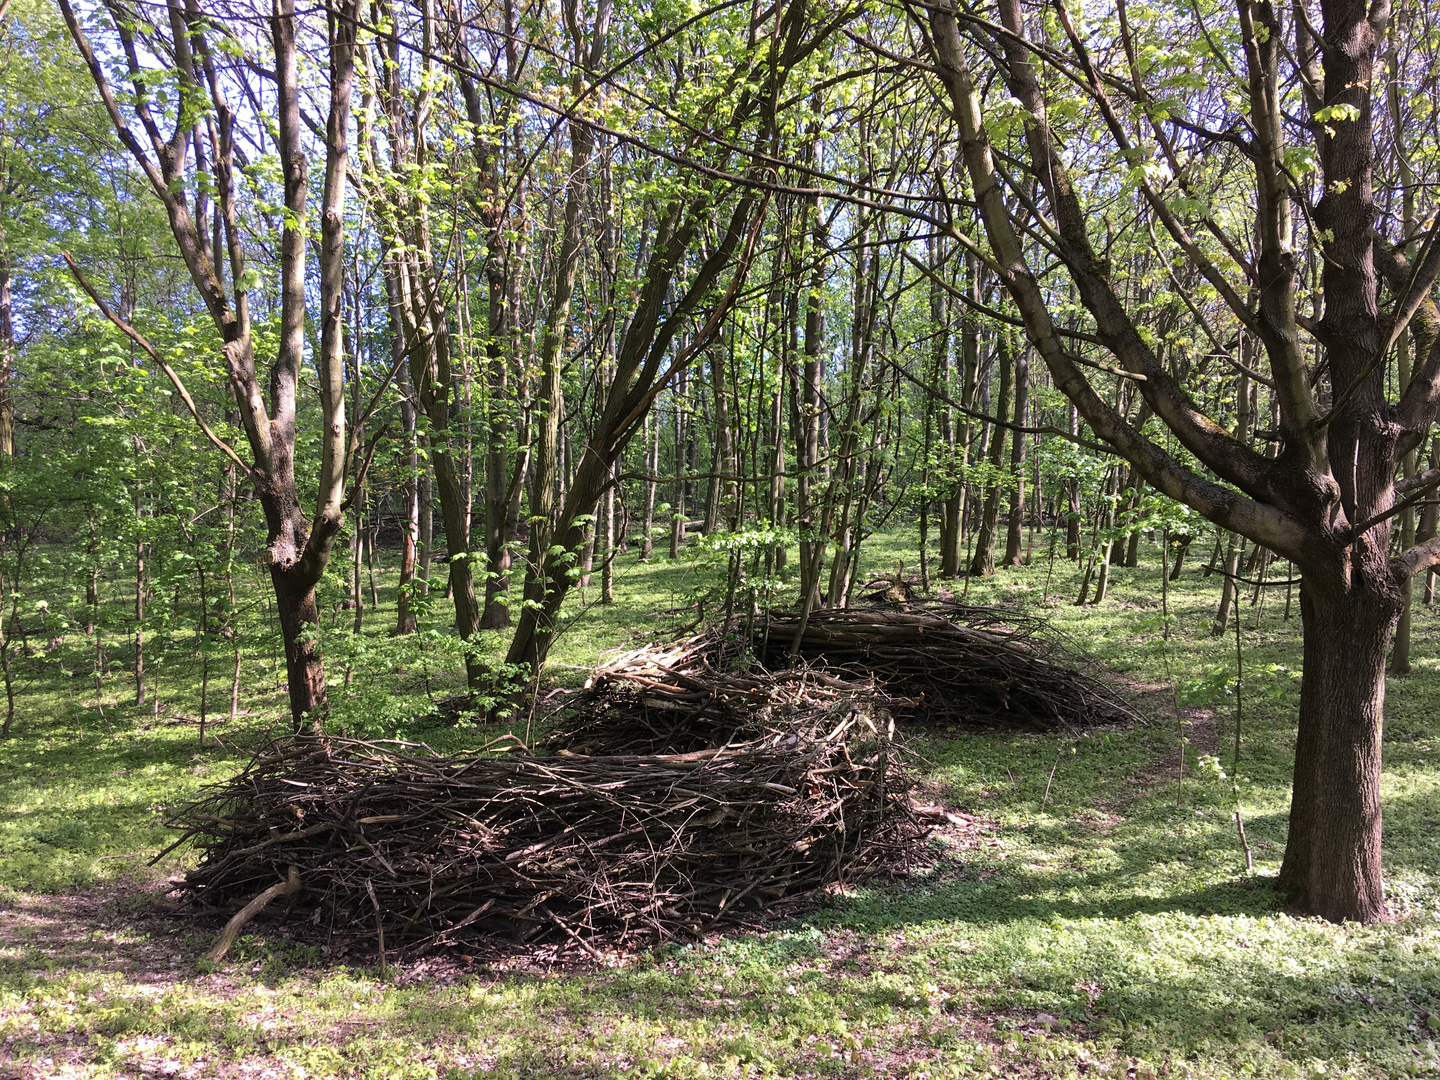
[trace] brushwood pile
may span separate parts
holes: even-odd
[[[245,910],[226,932],[273,896],[285,896],[284,916],[316,933],[392,953],[453,945],[514,944],[582,954],[695,936],[746,913],[783,911],[828,888],[907,863],[933,820],[911,797],[914,781],[895,724],[956,720],[1049,730],[1133,718],[1123,699],[1028,623],[973,609],[916,612],[836,611],[738,621],[683,640],[620,653],[601,666],[563,712],[549,741],[537,750],[513,744],[444,757],[422,745],[311,737],[274,741],[235,776],[209,788],[170,822],[201,855],[181,887],[191,901],[210,910]]]

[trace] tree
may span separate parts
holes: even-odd
[[[1440,251],[1427,235],[1415,261],[1404,254],[1421,238],[1397,236],[1374,199],[1377,162],[1384,161],[1372,92],[1391,7],[1352,0],[1323,0],[1317,27],[1303,2],[1289,25],[1267,0],[1238,0],[1228,17],[1198,8],[1149,11],[1143,40],[1119,3],[1114,18],[1082,30],[1061,0],[1051,16],[1027,16],[1019,0],[999,0],[999,23],[947,5],[915,11],[959,131],[961,153],[989,249],[982,252],[1021,312],[1027,334],[1057,384],[1093,430],[1150,484],[1213,521],[1293,560],[1301,574],[1305,656],[1289,835],[1279,883],[1298,909],[1330,919],[1372,922],[1386,915],[1381,872],[1380,770],[1385,658],[1407,578],[1440,562],[1440,539],[1391,554],[1391,520],[1398,510],[1440,482],[1436,470],[1396,481],[1403,456],[1426,439],[1440,399],[1440,313],[1432,298]],[[1228,321],[1257,338],[1278,403],[1277,455],[1269,459],[1216,423],[1167,370],[1122,294],[1095,233],[1107,227],[1096,204],[1124,176],[1140,211],[1158,227],[1158,245],[1199,272]],[[1031,269],[1041,252],[1062,265],[1092,323],[1091,331],[1159,420],[1209,473],[1190,466],[1127,421],[1075,357],[1054,316],[1058,298]],[[1387,397],[1387,365],[1408,324],[1419,359],[1403,392]],[[1001,82],[985,104],[969,54],[984,55]],[[1061,144],[1075,123],[1104,138],[1078,158]],[[1320,318],[1305,315],[1301,300],[1324,299]],[[1221,159],[1230,184],[1212,177]]]
[[[546,512],[547,502],[532,507],[534,557],[526,581],[526,603],[507,654],[507,663],[540,666],[548,649],[558,613],[578,571],[575,564],[597,501],[611,481],[615,465],[661,393],[717,338],[747,272],[768,204],[760,189],[778,138],[777,113],[788,76],[827,38],[830,26],[814,26],[805,0],[798,0],[764,16],[749,16],[731,46],[741,55],[707,57],[707,62],[731,66],[705,94],[694,123],[708,122],[705,138],[719,147],[711,172],[726,176],[725,168],[738,158],[743,162],[745,185],[699,177],[663,190],[652,211],[656,225],[641,277],[595,421],[558,509]],[[854,16],[846,8],[830,19],[837,26]],[[716,297],[715,292],[726,269],[731,270],[729,284]],[[703,238],[705,251],[692,271],[690,264]],[[770,32],[774,21],[774,41],[760,47],[762,32]],[[683,330],[688,335],[672,357],[669,351]],[[543,436],[537,455],[548,454],[549,436]],[[748,140],[743,153],[735,145],[741,138]],[[728,214],[722,204],[734,195]]]
[[[320,346],[314,358],[323,413],[314,512],[306,518],[296,480],[297,406],[307,319],[306,260],[310,198],[299,70],[300,30],[293,0],[275,0],[269,20],[267,62],[252,57],[254,69],[267,70],[268,86],[244,85],[248,67],[227,60],[258,48],[227,27],[226,11],[171,0],[163,28],[144,22],[119,3],[105,2],[101,24],[109,45],[102,60],[69,0],[60,0],[62,13],[118,136],[166,212],[175,244],[219,337],[219,351],[252,458],[247,463],[205,420],[171,366],[146,338],[103,300],[72,261],[72,268],[97,305],[170,378],[209,440],[248,476],[266,513],[268,561],[285,647],[292,718],[297,727],[325,714],[326,694],[315,594],[343,520],[345,486],[354,448],[347,440],[342,329],[343,223],[357,7],[353,0],[330,9],[320,43],[327,52],[319,256]],[[258,283],[242,218],[246,193],[238,170],[245,160],[237,139],[242,115],[261,129],[248,133],[257,147],[271,140],[259,107],[262,100],[275,120],[273,139],[281,186],[279,254],[276,266],[278,308],[266,395],[260,379],[261,350],[252,321],[250,293]],[[130,90],[118,94],[105,67],[113,56]],[[230,92],[248,99],[241,113],[229,103]]]

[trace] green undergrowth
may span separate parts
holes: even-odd
[[[1193,565],[1170,590],[1168,620],[1160,609],[1158,551],[1146,548],[1139,569],[1116,568],[1103,606],[1075,607],[1079,570],[1061,558],[973,582],[933,583],[960,599],[1026,607],[1110,666],[1149,716],[1148,724],[1042,736],[940,729],[912,733],[926,793],[958,815],[907,879],[854,885],[809,915],[757,931],[661,949],[591,973],[493,968],[458,957],[424,963],[341,962],[268,926],[246,936],[218,970],[196,967],[217,924],[149,911],[145,891],[183,868],[185,853],[145,866],[167,840],[164,811],[237,766],[284,717],[271,656],[247,655],[241,717],[213,727],[220,741],[197,742],[198,666],[178,648],[166,659],[161,708],[128,706],[124,671],[110,673],[98,699],[91,679],[50,673],[27,687],[13,738],[0,746],[0,1057],[27,1075],[334,1075],[376,1077],[587,1076],[869,1076],[1351,1077],[1440,1076],[1440,799],[1440,738],[1433,718],[1440,654],[1435,615],[1416,614],[1414,673],[1389,684],[1384,785],[1387,877],[1394,922],[1362,929],[1291,917],[1269,886],[1283,850],[1300,665],[1298,602],[1285,620],[1283,587],[1241,613],[1240,758],[1235,764],[1235,636],[1210,634],[1220,581]],[[572,602],[548,679],[573,685],[607,648],[684,627],[714,572],[696,559],[640,565],[631,554],[618,561],[616,605]],[[393,734],[449,750],[477,746],[500,731],[415,718],[460,687],[439,648],[385,671],[357,669],[351,685],[390,679]],[[879,535],[867,542],[869,570],[915,569],[911,538]],[[383,642],[394,610],[382,579],[380,609],[367,615],[367,633]],[[79,671],[87,643],[77,634],[56,653]],[[1239,810],[1254,863],[1248,871],[1235,811]],[[449,615],[439,601],[429,618],[442,627]]]

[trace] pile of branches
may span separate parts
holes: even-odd
[[[698,933],[727,917],[805,895],[892,862],[923,831],[911,808],[905,771],[894,766],[889,731],[867,701],[839,692],[788,703],[766,700],[768,727],[739,742],[684,753],[594,756],[491,752],[445,758],[415,744],[385,745],[334,739],[275,742],[235,778],[213,787],[169,822],[204,853],[182,885],[194,901],[214,908],[258,907],[279,894],[309,922],[333,933],[374,939],[383,962],[387,948],[420,948],[497,935],[530,945],[549,943],[594,953],[597,942],[621,946]]]
[[[548,744],[558,752],[604,755],[683,753],[748,740],[766,732],[786,732],[813,725],[815,717],[862,713],[871,724],[889,721],[881,715],[881,699],[872,680],[861,676],[843,676],[803,664],[775,672],[744,663],[747,644],[738,623],[665,644],[654,644],[614,655],[601,664],[587,682],[577,705],[567,708]]]
[[[845,677],[873,677],[897,719],[945,725],[1018,728],[1042,731],[1082,728],[1141,719],[1123,696],[1103,680],[1099,663],[1061,642],[1042,620],[1005,610],[941,603],[922,610],[900,611],[868,608],[824,609],[811,612],[802,627],[798,612],[772,612],[767,625],[755,626],[757,659],[768,669],[780,669],[797,659]]]

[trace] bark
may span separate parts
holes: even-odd
[[[1229,620],[1232,616],[1233,597],[1238,587],[1237,578],[1243,542],[1239,534],[1231,533],[1228,540],[1223,566],[1224,578],[1222,584],[1220,604],[1213,619],[1211,632],[1212,636],[1221,636],[1229,626]]]
[[[14,410],[11,384],[13,367],[16,355],[13,320],[12,279],[11,259],[3,232],[0,232],[0,456],[9,457],[14,455]]]
[[[418,544],[419,562],[416,573],[417,584],[422,596],[429,596],[434,543],[434,502],[433,487],[430,470],[422,470],[417,483],[420,512]]]
[[[318,637],[319,618],[314,585],[306,582],[298,576],[272,565],[271,572],[286,659],[287,689],[294,722],[297,728],[306,723],[314,723],[325,714],[327,704],[325,678]]]
[[[1116,542],[1114,534],[1116,522],[1116,488],[1120,484],[1118,467],[1113,469],[1107,488],[1106,508],[1101,521],[1099,532],[1104,538],[1101,543],[1097,570],[1095,591],[1091,603],[1097,606],[1103,602],[1107,594],[1109,578]]]
[[[604,540],[603,559],[601,573],[601,604],[611,604],[615,601],[613,565],[615,553],[616,518],[615,507],[615,487],[612,476],[607,478],[607,486],[602,502],[601,526]]]
[[[137,540],[135,547],[135,594],[134,601],[135,619],[133,675],[135,682],[135,707],[143,706],[145,701],[144,664],[144,636],[145,598],[147,587],[145,560],[147,544]]]
[[[396,636],[417,632],[418,626],[412,607],[412,594],[416,584],[417,551],[420,517],[417,415],[406,378],[400,388],[400,409],[402,429],[402,444],[400,497],[402,506],[400,563],[398,578]],[[396,348],[404,348],[397,338]]]
[[[776,384],[769,419],[769,442],[770,456],[768,472],[769,487],[767,512],[770,522],[778,529],[783,528],[786,522],[787,504],[785,497],[787,461],[785,449],[785,436],[784,419],[788,380],[780,380]],[[784,570],[788,555],[788,546],[782,540],[767,551],[766,564],[768,572]],[[737,505],[735,521],[739,520],[739,510]]]
[[[1176,543],[1174,564],[1168,575],[1168,581],[1179,581],[1185,559],[1194,537],[1187,536],[1181,536]]]
[[[1012,433],[1011,469],[1014,480],[1014,487],[1010,495],[1004,565],[1015,567],[1023,566],[1023,511],[1025,504],[1025,491],[1026,435],[1021,429],[1025,424],[1028,407],[1029,361],[1028,348],[1022,346],[1017,353],[1015,364],[1015,399],[1013,419],[1017,429]]]
[[[827,499],[825,533],[833,532],[834,546],[827,600],[831,608],[845,606],[859,539],[863,499],[860,489],[864,483],[864,462],[861,455],[862,404],[872,354],[879,258],[869,243],[868,228],[859,232],[853,296],[853,319],[850,337],[852,354],[845,411],[838,450],[838,471],[832,480]],[[861,145],[868,145],[868,123],[861,123]]]
[[[652,416],[646,420],[643,450],[647,476],[643,483],[644,496],[643,502],[642,532],[640,562],[647,562],[653,550],[654,513],[656,502],[656,478],[659,468],[659,441],[658,422]]]
[[[686,482],[684,478],[689,470],[687,435],[688,427],[685,406],[686,383],[683,372],[677,377],[675,394],[672,399],[674,410],[674,442],[672,460],[675,477],[675,495],[671,513],[669,557],[673,560],[678,559],[685,534],[686,510]]]
[[[447,552],[448,594],[453,600],[455,632],[462,641],[470,642],[479,631],[480,613],[474,585],[474,569],[469,546],[470,508],[466,482],[469,438],[450,423],[455,393],[455,340],[449,325],[449,302],[438,280],[427,203],[414,197],[402,183],[383,189],[387,198],[374,200],[390,236],[391,250],[387,253],[399,297],[398,310],[408,352],[409,375],[419,410],[424,414],[435,497],[440,504]],[[400,84],[400,65],[393,63],[400,47],[394,34],[375,46],[388,48],[390,56],[375,65],[380,74],[380,92],[394,168],[426,168],[429,158],[425,120],[433,91],[425,78],[413,99]],[[432,4],[421,5],[421,33],[425,47],[424,74],[429,74],[436,36],[436,17]],[[473,688],[480,685],[485,671],[477,656],[466,652],[467,683]],[[367,166],[378,173],[380,166],[372,151]],[[429,536],[421,536],[427,542],[425,555],[428,587]]]
[[[817,604],[820,572],[825,545],[818,528],[816,490],[820,457],[820,430],[822,411],[823,354],[825,333],[823,294],[825,262],[820,256],[826,238],[817,215],[813,223],[812,272],[805,298],[805,315],[796,456],[797,480],[797,526],[800,539],[799,545],[801,616],[796,639],[797,644],[811,608]]]
[[[940,439],[946,448],[950,472],[949,491],[941,506],[941,578],[959,577],[964,559],[965,508],[969,491],[961,475],[971,459],[971,424],[968,416],[962,417],[957,431],[953,412],[948,405],[940,410]],[[974,311],[966,308],[961,327],[961,404],[968,409],[974,407],[979,375],[979,321]],[[975,259],[967,254],[964,263],[966,277],[964,286],[973,301],[978,301],[980,293],[979,270]],[[947,349],[945,386],[948,390],[950,383],[948,369],[952,361]]]
[[[724,478],[735,473],[731,440],[732,433],[729,412],[729,404],[724,375],[725,366],[718,356],[712,355],[709,362],[713,408],[711,476],[708,481],[706,502],[704,531],[708,534],[715,531],[722,517],[723,506],[731,482]]]
[[[489,132],[500,129],[514,110],[506,103],[503,116],[493,119],[486,113],[482,93],[470,72],[459,67],[452,69],[460,87],[473,134],[472,150],[480,195],[478,211],[485,238],[484,270],[487,293],[487,337],[484,366],[486,431],[483,492],[486,564],[485,597],[479,625],[485,629],[504,629],[510,626],[508,599],[513,544],[518,526],[518,512],[512,513],[512,505],[522,486],[528,463],[523,449],[512,462],[511,441],[515,433],[518,402],[511,376],[512,366],[519,371],[519,336],[517,332],[518,278],[515,268],[525,261],[525,187],[523,177],[509,193],[502,188],[501,147]],[[505,47],[506,79],[514,83],[520,76],[515,6],[508,0],[501,7]],[[458,6],[453,9],[452,32],[472,71],[483,67],[470,52],[467,41],[467,22]],[[517,143],[522,126],[516,124]],[[505,207],[514,208],[507,218]]]
[[[1072,476],[1065,482],[1066,508],[1066,557],[1072,561],[1077,561],[1081,558],[1082,522],[1082,505],[1079,481],[1077,477]],[[1067,411],[1067,431],[1072,435],[1078,435],[1078,414],[1073,402]]]
[[[364,597],[363,584],[364,553],[365,539],[363,530],[364,522],[360,516],[356,515],[353,525],[351,560],[351,595],[350,600],[352,615],[352,631],[358,635],[363,629]]]
[[[1355,575],[1347,589],[1337,575],[1305,574],[1300,592],[1305,658],[1289,830],[1278,886],[1298,909],[1335,921],[1375,922],[1385,916],[1381,863],[1381,740],[1385,685],[1386,646],[1402,605],[1401,593],[1387,574],[1376,580],[1363,573]]]
[[[972,576],[989,576],[995,572],[994,550],[998,526],[1001,490],[997,480],[986,485],[982,514],[969,571]],[[1002,419],[1009,413],[1014,361],[1012,340],[1008,331],[1001,331],[997,345],[997,363],[1000,382],[995,416]],[[1005,440],[1005,429],[996,422],[991,427],[988,461],[993,475],[998,476],[1004,458]]]
[[[1440,498],[1433,494],[1425,502],[1416,531],[1416,545],[1423,545],[1437,535],[1437,527],[1440,527]],[[1423,603],[1428,606],[1433,603],[1434,593],[1435,573],[1433,569],[1424,573],[1424,582]],[[1427,469],[1440,469],[1440,437],[1432,440]]]

